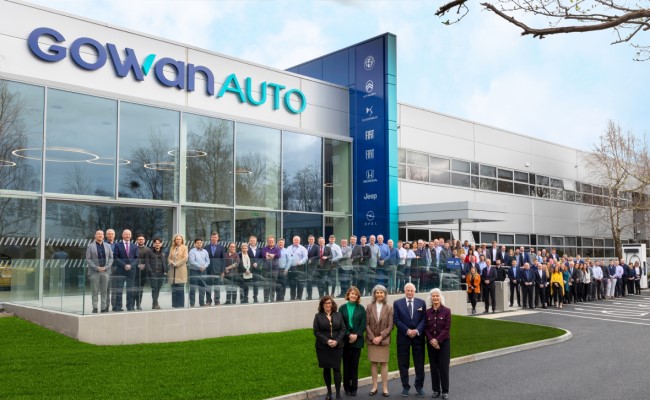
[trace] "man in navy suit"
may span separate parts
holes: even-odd
[[[530,258],[529,253],[526,253],[524,247],[522,246],[521,245],[519,255],[516,256],[516,259],[520,268],[523,268],[524,264],[528,263],[530,268],[532,261]]]
[[[220,305],[220,290],[223,283],[223,276],[224,272],[223,259],[226,253],[225,249],[219,242],[219,234],[214,231],[211,235],[210,242],[203,248],[208,252],[210,260],[210,265],[207,272],[208,274],[208,282],[206,282],[208,286],[206,290],[206,304],[212,304],[212,300],[211,291],[214,290],[214,305]]]
[[[484,268],[481,273],[481,278],[483,285],[483,299],[485,303],[485,309],[484,313],[489,313],[490,297],[492,301],[492,312],[495,313],[496,304],[495,289],[496,288],[495,283],[497,276],[497,269],[491,266],[491,260],[486,260],[487,267]]]
[[[523,301],[523,308],[534,309],[533,299],[533,295],[536,281],[535,274],[530,268],[530,264],[525,263],[523,267],[520,271],[519,280],[521,284]]]
[[[520,290],[520,284],[519,277],[521,269],[517,264],[517,261],[513,258],[511,267],[508,271],[508,275],[510,282],[510,307],[513,307],[514,296],[516,292],[518,306],[521,307]]]
[[[415,383],[415,388],[419,397],[426,396],[423,390],[424,378],[425,341],[424,336],[426,304],[424,300],[415,297],[415,286],[411,283],[407,283],[404,287],[405,297],[395,301],[393,306],[394,318],[394,324],[397,328],[397,354],[399,370],[403,389],[401,393],[403,397],[407,397],[410,389],[408,372],[410,364],[410,355],[412,351],[416,376]]]
[[[117,312],[123,311],[123,298],[122,293],[125,281],[126,283],[127,298],[126,305],[128,311],[134,311],[134,282],[136,269],[138,265],[139,253],[138,246],[134,243],[130,242],[132,235],[131,230],[125,229],[122,233],[122,241],[115,244],[114,257],[114,264],[116,265],[115,294],[115,304],[113,310]]]

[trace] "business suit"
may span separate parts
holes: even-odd
[[[351,255],[353,268],[353,285],[356,284],[362,296],[370,292],[371,288],[367,281],[367,262],[371,256],[369,248],[364,245],[356,244],[352,249]]]
[[[206,294],[206,304],[210,305],[213,302],[212,291],[214,292],[214,304],[216,305],[220,304],[220,289],[223,284],[222,275],[224,271],[223,260],[226,252],[223,246],[218,243],[213,246],[209,241],[208,244],[203,247],[208,253],[210,260],[210,265],[208,269],[208,274]]]
[[[548,284],[548,279],[547,270],[541,269],[535,272],[536,284],[535,286],[537,294],[536,297],[536,305],[538,298],[543,308],[547,308],[546,303],[547,298],[546,295],[546,288]]]
[[[367,322],[366,317],[366,311],[362,305],[355,303],[352,311],[351,320],[347,302],[339,308],[341,314],[345,325],[345,335],[343,353],[343,385],[345,393],[356,392],[358,388],[358,370],[360,354],[364,344],[364,333],[366,329]],[[352,344],[349,337],[352,334],[357,335],[356,339]]]
[[[332,251],[330,247],[324,245],[321,247],[319,246],[317,259],[316,265],[317,265],[313,275],[314,282],[315,282],[318,289],[319,298],[323,296],[328,294],[328,284],[329,274],[331,269],[331,265]],[[322,257],[327,257],[327,259],[323,261]]]
[[[515,256],[515,258],[517,261],[517,266],[521,268],[523,268],[523,267],[525,263],[532,264],[532,262],[529,256],[529,253],[524,253],[521,253],[520,254]]]
[[[387,303],[383,304],[380,314],[377,314],[376,303],[370,303],[366,308],[366,316],[367,320],[366,329],[366,343],[368,346],[368,357],[370,362],[388,362],[390,346],[391,334],[394,324],[394,311],[392,306]],[[371,342],[377,337],[382,337],[380,345],[376,345]]]
[[[317,244],[309,245],[306,246],[308,259],[306,265],[306,277],[305,275],[306,283],[305,287],[306,287],[307,294],[306,296],[307,300],[312,300],[312,295],[313,289],[314,277],[317,267],[320,248]],[[318,282],[315,283],[318,284]]]
[[[404,391],[410,389],[408,371],[410,363],[410,352],[412,351],[416,376],[414,385],[417,390],[422,390],[424,381],[424,360],[425,356],[424,347],[424,336],[426,305],[424,300],[414,297],[412,307],[413,316],[409,315],[407,302],[407,298],[405,297],[395,301],[393,305],[394,313],[394,323],[397,327],[397,355],[401,381]],[[417,335],[411,338],[407,334],[407,330],[417,330]]]
[[[258,303],[258,295],[260,283],[262,279],[262,270],[264,262],[262,258],[262,249],[257,247],[253,248],[254,247],[249,246],[248,251],[248,255],[250,259],[251,265],[250,271],[254,274],[252,280],[248,284],[253,286],[253,295],[254,303]],[[248,300],[248,290],[246,289],[245,299]]]
[[[497,276],[497,269],[492,266],[488,266],[484,268],[481,274],[481,278],[483,283],[483,298],[485,305],[485,313],[489,312],[490,298],[492,305],[492,312],[495,313],[496,303],[495,290],[496,286],[495,283]]]
[[[86,252],[86,261],[89,279],[91,284],[92,296],[92,306],[94,310],[98,308],[98,295],[101,294],[101,312],[108,312],[108,286],[110,279],[110,273],[113,262],[113,257],[112,246],[106,242],[101,243],[104,253],[104,257],[100,260],[98,252],[98,242],[92,241],[88,246]],[[99,270],[103,268],[103,272]]]
[[[533,298],[533,292],[536,280],[534,271],[527,269],[520,269],[519,280],[521,283],[523,302],[523,308],[534,309]]]
[[[521,307],[521,298],[520,293],[521,287],[519,277],[520,272],[522,269],[517,266],[512,266],[508,271],[508,275],[510,282],[510,305],[512,308],[514,299],[514,295],[516,292],[517,302],[518,306]]]
[[[114,262],[116,265],[116,274],[115,303],[116,311],[123,311],[123,300],[122,293],[125,282],[126,284],[126,306],[128,311],[133,311],[135,302],[134,289],[134,283],[136,271],[139,261],[139,251],[138,246],[134,243],[129,243],[128,253],[124,241],[115,244]]]

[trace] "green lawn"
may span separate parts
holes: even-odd
[[[0,356],[0,399],[165,399],[176,398],[209,399],[261,399],[322,386],[322,374],[315,357],[313,333],[309,329],[278,333],[249,335],[178,343],[116,346],[98,346],[82,343],[17,318],[0,318],[0,330],[3,340]],[[502,321],[454,316],[452,326],[452,358],[498,348],[559,336],[564,332],[553,328]],[[364,349],[361,359],[360,374],[368,377],[370,370]],[[390,370],[397,370],[395,351],[391,355]]]

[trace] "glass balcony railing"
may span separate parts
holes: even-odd
[[[125,275],[117,273],[99,273],[89,270],[85,259],[2,259],[0,263],[0,286],[10,287],[9,302],[80,315],[107,312],[131,311],[179,308],[316,299],[325,294],[343,298],[350,285],[356,286],[363,296],[370,296],[375,285],[380,284],[386,287],[389,293],[401,293],[406,283],[414,283],[418,292],[427,292],[434,288],[445,290],[461,290],[459,269],[452,266],[446,267],[419,265],[416,260],[403,265],[344,265],[326,266],[315,263],[311,266],[294,267],[287,271],[261,268],[253,271],[252,276],[239,271],[230,276],[188,271],[186,282],[170,286],[170,275],[150,274],[136,266],[131,272]],[[265,264],[259,259],[259,265]]]

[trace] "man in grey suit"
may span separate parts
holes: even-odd
[[[113,253],[111,245],[104,241],[104,233],[101,229],[95,232],[95,240],[87,246],[86,257],[89,280],[91,284],[93,313],[98,313],[98,294],[101,294],[101,313],[108,312],[108,287],[110,272],[113,261]]]

